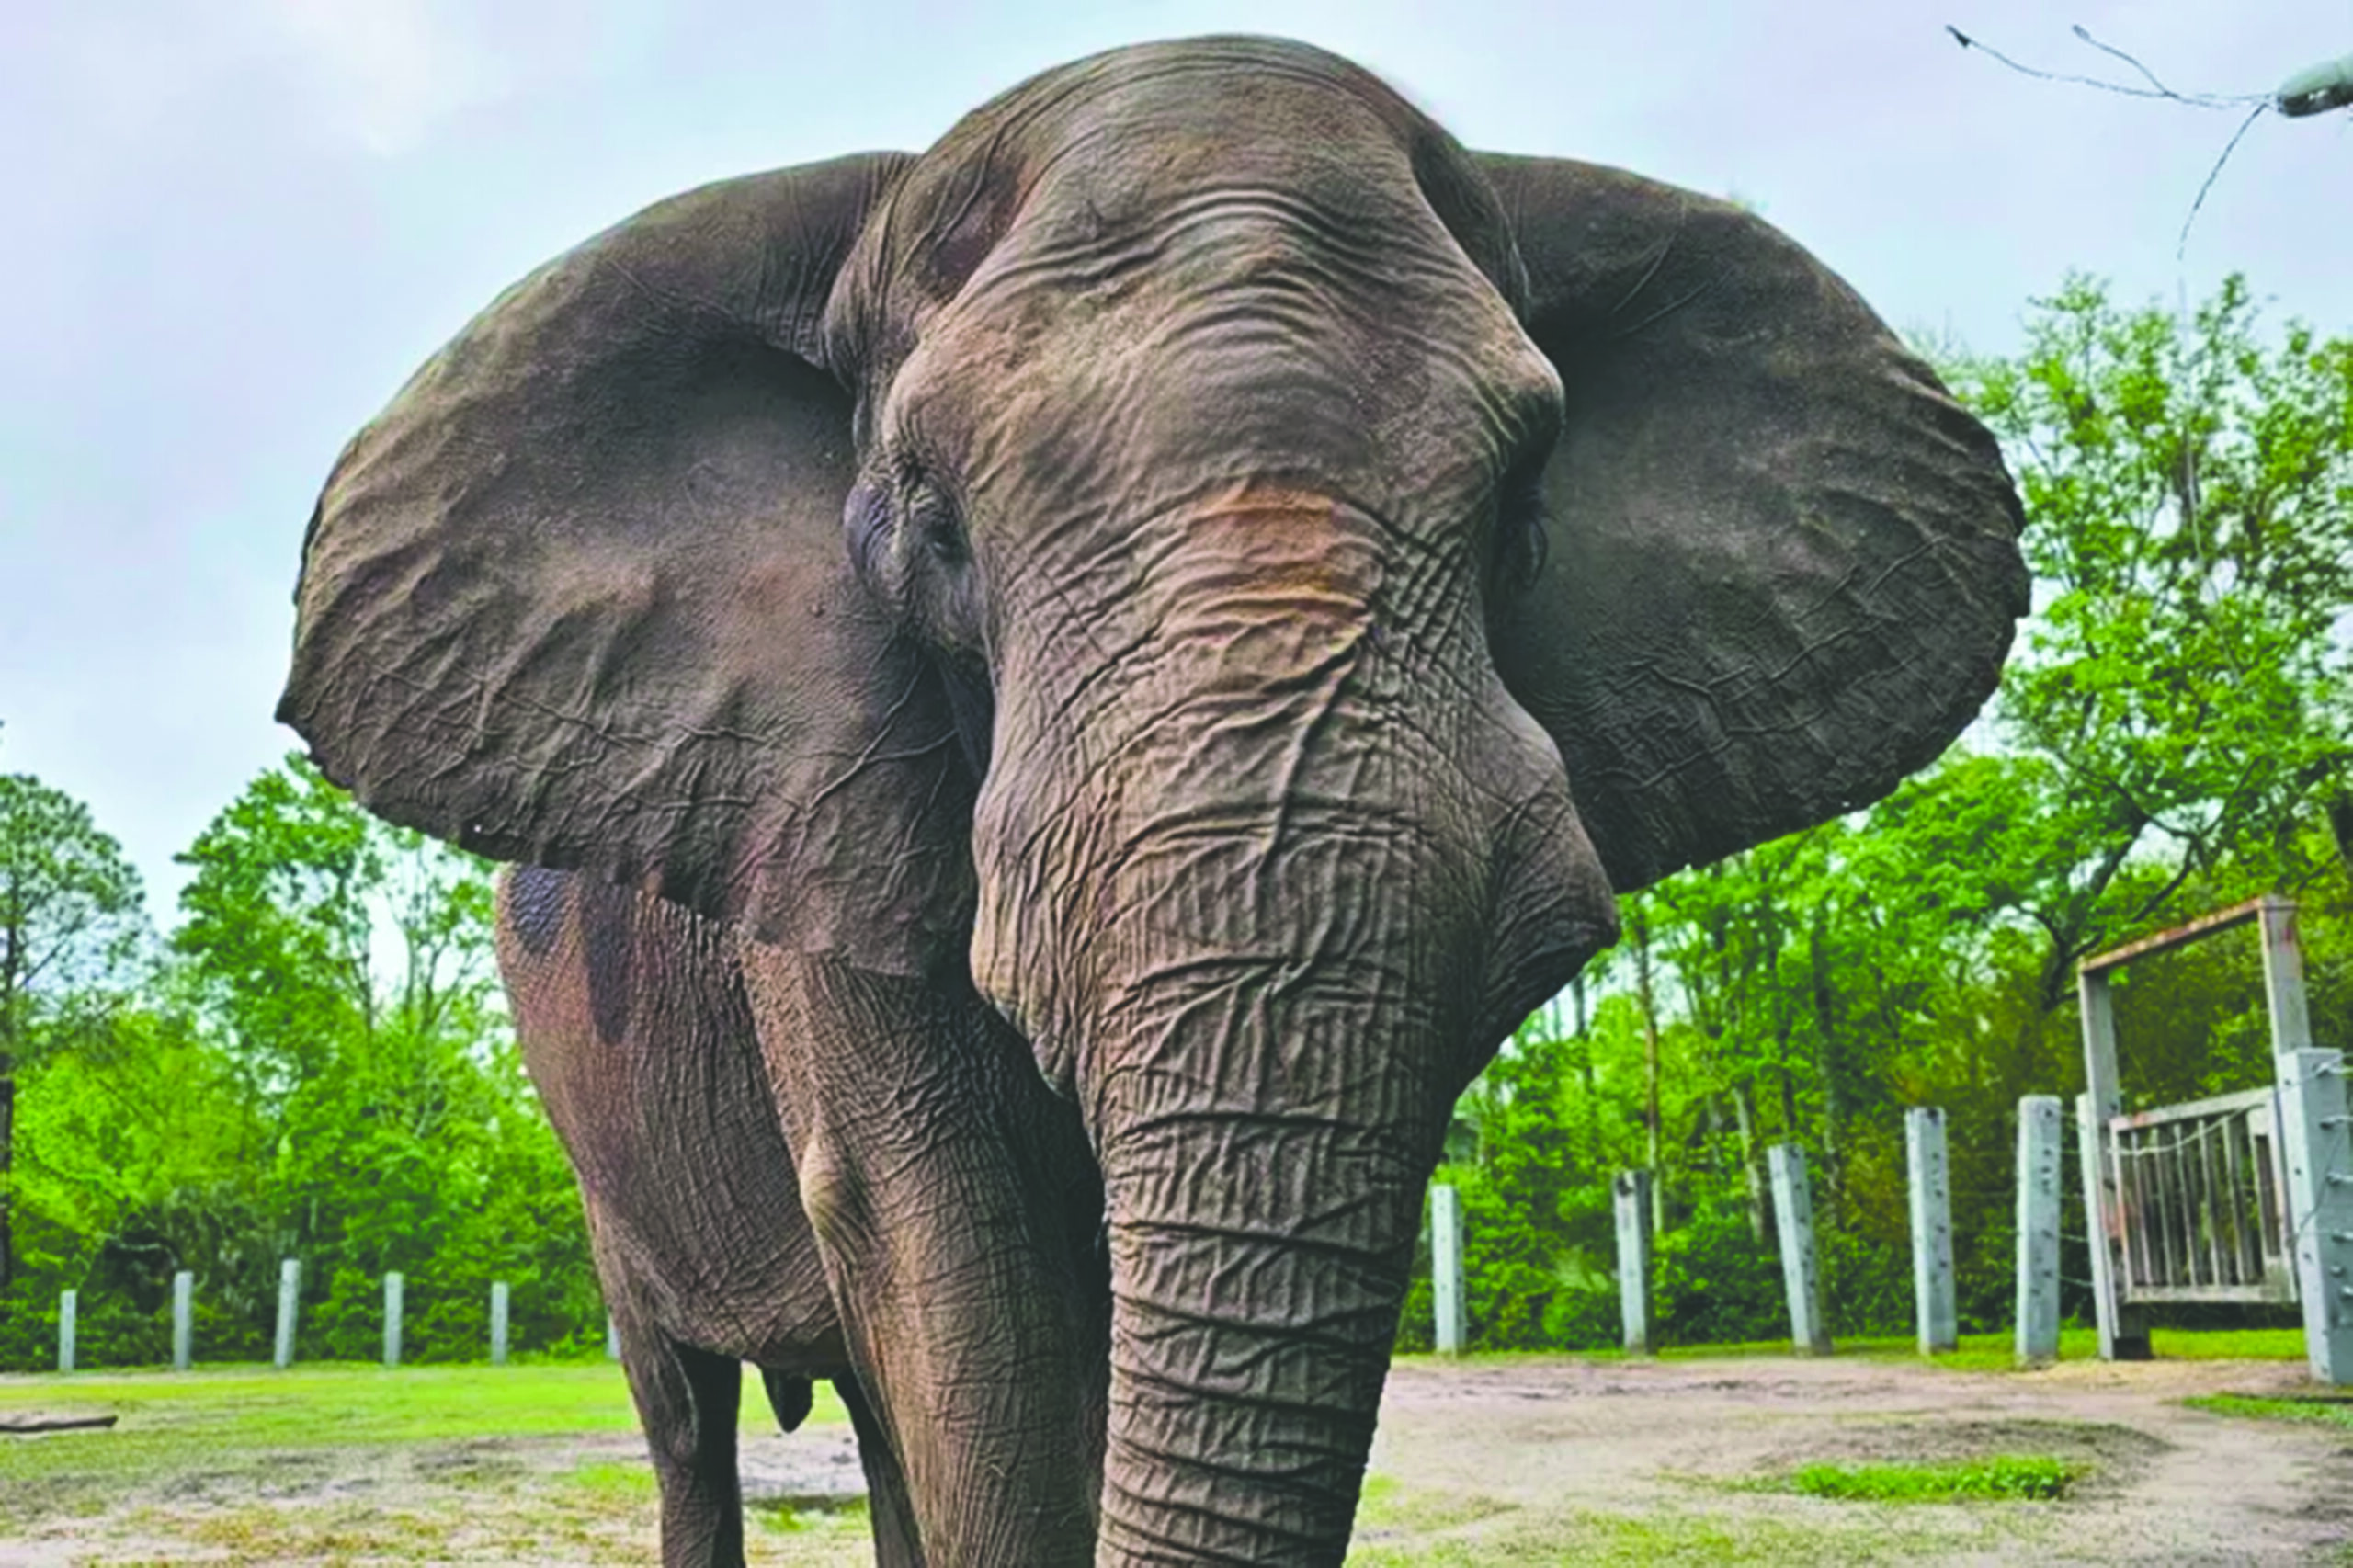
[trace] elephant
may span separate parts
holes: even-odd
[[[655,898],[578,874],[517,866],[498,879],[494,925],[498,963],[522,1060],[577,1176],[595,1259],[660,1488],[663,1555],[672,1564],[742,1562],[743,1523],[735,1438],[743,1362],[758,1366],[778,1424],[790,1434],[811,1412],[814,1378],[832,1381],[856,1427],[881,1568],[921,1568],[924,1560],[892,1444],[857,1383],[815,1241],[807,1225],[727,929]]]
[[[488,305],[344,449],[311,517],[282,717],[366,808],[498,858],[576,871],[670,902],[729,933],[805,1214],[857,1375],[899,1460],[923,1550],[933,1563],[1338,1563],[1346,1552],[1429,1178],[1454,1099],[1518,1022],[1616,937],[1620,893],[1874,801],[1946,747],[1990,695],[2028,595],[2018,498],[1994,439],[1841,279],[1752,212],[1608,166],[1467,149],[1373,74],[1302,42],[1224,36],[1128,46],[1045,72],[971,112],[923,153],[872,153],[722,181],[655,205],[553,260]],[[1100,1182],[1092,1236],[1002,1071],[1014,1053]]]

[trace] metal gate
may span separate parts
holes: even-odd
[[[2297,1295],[2274,1089],[2268,1087],[2109,1119],[2110,1158],[2124,1223],[2120,1292],[2127,1303],[2192,1301],[2294,1302]]]
[[[2268,894],[2085,960],[2078,971],[2088,1087],[2077,1104],[2083,1179],[2101,1356],[2111,1360],[2149,1356],[2145,1306],[2174,1302],[2302,1302],[2312,1369],[2326,1381],[2353,1381],[2353,1187],[2342,1056],[2312,1049],[2293,902]],[[2276,1082],[2246,1092],[2124,1114],[2110,988],[2112,972],[2135,960],[2250,923],[2258,924]]]

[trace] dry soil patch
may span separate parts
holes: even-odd
[[[1806,1538],[1822,1538],[1822,1562],[1845,1561],[1856,1546],[1840,1526],[1860,1518],[1920,1534],[1899,1553],[1905,1562],[2049,1561],[2109,1562],[2282,1563],[2329,1560],[2353,1537],[2353,1446],[2342,1432],[2207,1414],[2178,1403],[2190,1395],[2225,1392],[2277,1393],[2302,1387],[2302,1368],[2273,1363],[2188,1362],[2058,1367],[2032,1373],[1972,1374],[1886,1361],[1792,1359],[1781,1361],[1412,1363],[1393,1371],[1375,1450],[1375,1470],[1432,1494],[1483,1498],[1511,1506],[1455,1531],[1465,1549],[1490,1540],[1500,1552],[1539,1518],[1662,1514],[1690,1523],[1718,1521],[1736,1539],[1751,1524],[1772,1536],[1768,1559],[1806,1558]],[[1855,1505],[1742,1490],[1731,1483],[1817,1461],[1974,1459],[1996,1453],[2031,1453],[2089,1461],[2094,1475],[2074,1498],[2056,1504]]]

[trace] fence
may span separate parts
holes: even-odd
[[[2276,1197],[2290,1186],[2289,1145],[2273,1131],[2274,1092],[2268,1090],[2116,1118],[2112,1149],[2132,1223],[2122,1265],[2132,1301],[2294,1301],[2292,1258],[2313,1226],[2298,1235]],[[2022,1366],[2050,1362],[2059,1355],[2062,1282],[2088,1287],[2093,1281],[2062,1275],[2063,1244],[2089,1243],[2062,1231],[2068,1119],[2058,1096],[2030,1095],[2019,1102],[2017,1119],[2015,1356]],[[1941,1109],[1915,1107],[1905,1114],[1917,1344],[1923,1356],[1950,1351],[1958,1345],[1949,1175]],[[1802,1354],[1830,1354],[1804,1152],[1781,1143],[1768,1150],[1790,1343]],[[1620,1172],[1613,1186],[1618,1289],[1626,1352],[1642,1355],[1656,1348],[1651,1315],[1650,1172]],[[1433,1287],[1438,1351],[1454,1355],[1468,1346],[1462,1210],[1457,1190],[1441,1183],[1431,1187]],[[2341,1136],[2353,1120],[2343,1113],[2341,1071],[2335,1052],[2304,1052],[2306,1071],[2336,1086],[2325,1132]],[[2350,1286],[2333,1292],[2333,1304],[2353,1299]]]
[[[2091,1290],[2103,1358],[2146,1357],[2145,1307],[2174,1302],[2295,1303],[2302,1309],[2311,1370],[2323,1382],[2353,1382],[2353,1128],[2341,1053],[2312,1049],[2293,901],[2268,894],[2084,961],[2079,973],[2088,1091],[2078,1098],[2075,1121],[2087,1235],[2064,1236],[2061,1221],[2068,1118],[2056,1096],[2027,1096],[2018,1108],[2015,1354],[2026,1365],[2057,1357],[2063,1281]],[[2258,926],[2276,1081],[2260,1089],[2125,1113],[2109,977],[2133,960],[2249,923]],[[1942,1110],[1914,1107],[1905,1125],[1916,1335],[1923,1355],[1958,1345],[1949,1179]],[[1804,1354],[1830,1351],[1804,1153],[1792,1143],[1767,1150],[1791,1345]],[[1614,1184],[1619,1294],[1628,1351],[1649,1350],[1652,1238],[1645,1221],[1653,1173],[1627,1171]],[[1452,1189],[1438,1187],[1433,1203],[1443,1244],[1434,1250],[1433,1296],[1442,1306],[1438,1346],[1451,1352],[1466,1344],[1461,1207]],[[2061,1253],[2067,1240],[2086,1245],[2089,1278],[2062,1281]]]
[[[272,1365],[284,1369],[299,1359],[301,1266],[299,1259],[281,1260],[271,1356]],[[195,1364],[197,1297],[193,1272],[182,1269],[174,1276],[171,1301],[171,1368],[186,1372]],[[382,1276],[382,1363],[389,1369],[402,1365],[406,1300],[406,1278],[397,1270]],[[61,1374],[84,1369],[78,1340],[83,1303],[81,1290],[62,1290],[57,1313],[56,1369]],[[505,1365],[508,1361],[512,1294],[507,1281],[493,1281],[488,1290],[488,1330],[484,1347],[491,1365]],[[620,1339],[616,1319],[606,1313],[605,1350],[608,1358],[620,1358]]]

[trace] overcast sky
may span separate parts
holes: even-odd
[[[285,666],[299,536],[339,445],[477,307],[539,261],[655,198],[718,176],[873,147],[920,148],[963,110],[1038,69],[1121,41],[1235,30],[1290,33],[1382,72],[1472,146],[1596,159],[1755,204],[1840,271],[1893,322],[1998,352],[2015,347],[2024,303],[2077,267],[2109,277],[2128,298],[2199,296],[2240,268],[2280,314],[2353,332],[2353,114],[2257,123],[2216,186],[2177,268],[2176,232],[2236,118],[2025,79],[1949,40],[1947,21],[2032,64],[2123,75],[2066,30],[2078,21],[2188,91],[2267,92],[2297,69],[2353,50],[2353,0],[2171,0],[2062,8],[2024,0],[1874,0],[1738,6],[1665,0],[1540,5],[1480,0],[1006,5],[340,0],[12,0],[0,68],[6,222],[0,278],[0,771],[31,771],[85,800],[142,867],[163,920],[181,879],[170,858],[252,776],[296,743],[269,718]]]

